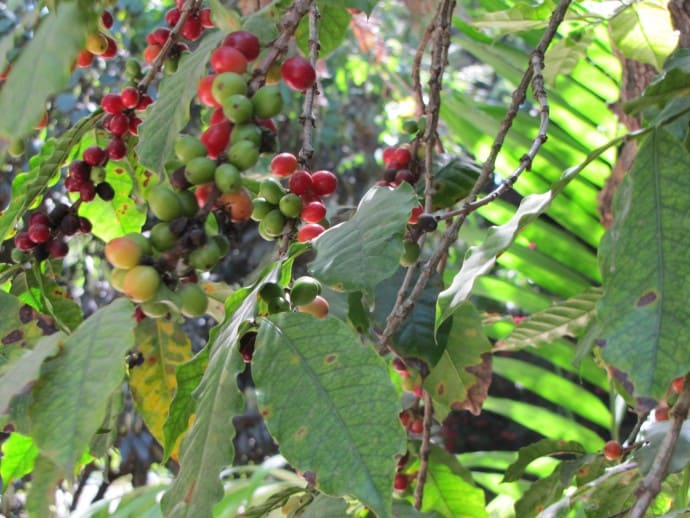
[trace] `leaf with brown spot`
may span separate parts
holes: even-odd
[[[139,351],[144,356],[144,364],[131,369],[129,383],[137,410],[141,415],[152,434],[161,444],[165,444],[164,425],[177,388],[176,367],[190,360],[192,356],[192,348],[191,341],[180,325],[168,320],[146,318],[135,329],[135,341]],[[176,459],[179,440],[174,445],[166,445]]]
[[[424,381],[424,388],[432,395],[437,419],[443,421],[451,409],[466,409],[477,415],[487,395],[491,377],[491,344],[484,333],[480,317],[473,304],[465,303],[458,307],[452,315],[445,348],[441,358]]]

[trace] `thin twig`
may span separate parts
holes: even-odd
[[[447,229],[441,238],[439,247],[429,260],[422,266],[422,270],[417,282],[404,303],[394,308],[388,316],[386,328],[379,339],[379,344],[387,343],[413,308],[416,301],[421,295],[432,276],[441,259],[445,256],[450,246],[456,241],[459,230],[466,218],[466,214],[460,214]],[[474,200],[494,169],[496,159],[520,106],[524,101],[529,84],[534,75],[531,61],[520,83],[513,94],[511,104],[501,124],[500,130],[495,139],[488,157],[484,163],[479,178],[468,196],[470,202]],[[546,29],[535,50],[537,54],[543,56],[548,46],[555,36],[558,27],[562,21],[570,4],[571,0],[561,0],[553,12]]]
[[[186,0],[181,10],[180,17],[176,25],[170,32],[166,41],[155,58],[151,63],[151,68],[138,84],[138,87],[141,92],[145,92],[161,69],[170,52],[173,47],[180,39],[180,34],[185,23],[189,16],[199,8],[204,0]]]
[[[248,86],[248,90],[250,95],[265,83],[266,75],[272,64],[282,55],[287,52],[289,42],[302,18],[307,14],[312,4],[312,0],[296,0],[281,19],[279,26],[280,32],[279,36],[274,41],[259,64],[255,68],[251,79]]]
[[[630,518],[642,518],[649,506],[660,492],[662,483],[667,474],[669,465],[684,422],[687,418],[690,407],[690,373],[684,378],[684,387],[671,411],[672,421],[668,431],[662,440],[651,468],[637,490],[637,497],[630,514]]]
[[[420,72],[421,68],[421,63],[427,46],[436,27],[436,21],[443,6],[439,5],[439,8],[435,14],[431,22],[427,27],[421,39],[413,60],[412,69],[413,85],[413,89],[416,99],[417,107],[420,113],[424,113],[426,111],[426,107],[423,95]]]
[[[423,393],[424,408],[423,423],[423,433],[422,442],[420,448],[420,468],[417,477],[417,481],[414,493],[414,507],[420,511],[423,501],[423,492],[427,475],[429,463],[429,458],[431,447],[431,427],[433,419],[433,408],[430,394],[425,390]]]

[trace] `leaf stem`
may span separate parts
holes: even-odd
[[[423,420],[423,432],[422,441],[420,449],[420,468],[417,477],[417,481],[414,493],[414,507],[420,511],[423,501],[423,493],[428,471],[431,443],[430,439],[431,435],[431,427],[433,420],[433,406],[430,394],[425,389],[423,392],[424,411]]]

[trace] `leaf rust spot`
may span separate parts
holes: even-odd
[[[439,396],[443,395],[445,392],[445,384],[441,383],[436,387],[436,391]]]
[[[307,436],[308,432],[308,428],[305,426],[300,426],[295,433],[295,439],[296,441],[300,441],[304,439]]]
[[[9,345],[22,339],[24,335],[22,331],[17,329],[9,333],[2,338],[2,341],[3,345]]]
[[[465,335],[468,337],[476,337],[477,335],[477,330],[473,328],[472,328],[465,330]]]
[[[653,291],[648,291],[640,297],[637,301],[637,307],[643,307],[653,303],[657,300],[657,294]]]
[[[270,417],[271,415],[271,409],[268,407],[264,407],[260,409],[260,413],[263,418],[266,419]]]
[[[25,324],[34,319],[35,317],[35,311],[30,305],[25,305],[20,308],[18,315],[21,322]]]
[[[196,481],[192,481],[189,489],[186,494],[184,498],[184,503],[189,503],[191,500],[193,496],[195,488]]]
[[[337,355],[335,354],[328,354],[325,359],[325,363],[330,364],[334,363],[336,361],[337,357]]]

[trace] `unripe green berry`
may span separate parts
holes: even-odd
[[[286,217],[293,218],[300,216],[302,209],[303,204],[301,199],[296,194],[292,193],[288,193],[281,197],[279,204],[279,209]]]

